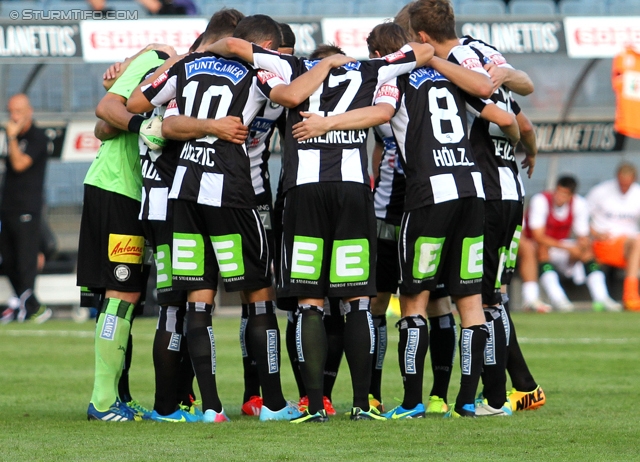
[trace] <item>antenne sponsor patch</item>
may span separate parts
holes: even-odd
[[[479,67],[483,67],[481,61],[477,58],[467,58],[459,64],[468,69],[474,69]]]
[[[430,81],[447,80],[446,78],[433,68],[426,68],[424,67],[416,69],[410,73],[409,77],[410,85],[417,89],[426,81]]]
[[[188,79],[196,75],[202,74],[206,74],[224,77],[228,79],[235,84],[241,81],[248,73],[248,69],[243,65],[236,61],[227,60],[223,58],[209,57],[203,57],[185,64],[185,72]]]
[[[141,236],[135,236],[115,234],[110,234],[108,250],[109,254],[109,260],[113,262],[129,263],[138,264],[142,264],[142,260],[144,248],[144,238]]]
[[[390,85],[383,85],[378,91],[376,98],[385,97],[390,97],[396,100],[397,102],[399,99],[399,90],[396,86]]]
[[[152,84],[153,89],[154,88],[156,88],[160,85],[165,81],[167,80],[168,76],[168,71],[166,71],[156,78]]]
[[[406,57],[405,53],[401,50],[399,50],[395,52],[387,55],[383,58],[388,62],[391,63],[404,58]]]
[[[100,334],[100,338],[107,340],[114,340],[115,331],[117,327],[117,316],[110,314],[106,314],[105,317],[103,326]]]
[[[272,72],[265,70],[262,70],[258,71],[257,76],[261,84],[263,84],[273,78],[278,78],[278,75]]]

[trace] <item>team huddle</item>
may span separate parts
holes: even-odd
[[[404,6],[393,22],[377,25],[367,38],[370,60],[356,61],[334,46],[322,45],[308,58],[294,57],[295,37],[289,27],[263,15],[245,16],[234,8],[217,11],[188,54],[179,57],[171,47],[154,44],[105,74],[107,93],[97,107],[96,135],[104,142],[87,175],[79,246],[78,285],[83,286],[83,304],[99,308],[95,340],[95,378],[88,419],[116,421],[228,422],[216,385],[216,353],[212,317],[219,275],[227,291],[241,292],[242,310],[240,334],[245,384],[242,412],[266,421],[324,422],[334,413],[330,395],[342,354],[347,357],[353,389],[351,420],[417,419],[430,413],[453,417],[503,416],[544,405],[546,397],[526,366],[510,316],[506,288],[513,274],[523,218],[524,190],[513,151],[520,141],[526,155],[521,165],[532,175],[537,151],[532,125],[511,96],[534,91],[528,75],[510,66],[496,49],[471,37],[456,37],[454,12],[449,0],[419,0]],[[153,349],[156,389],[152,412],[131,398],[127,376],[131,353],[131,324],[141,306],[150,259],[156,257],[159,316]],[[404,388],[403,403],[385,412],[380,389],[387,342],[386,310],[392,293],[401,292],[398,356]],[[300,394],[299,403],[285,401],[280,382],[280,337],[275,308],[289,312],[285,341]],[[283,158],[277,193],[272,197],[268,167],[270,138],[277,128],[283,136]],[[447,394],[458,342],[460,347],[461,384],[456,400],[449,406]],[[367,129],[375,128],[375,188],[371,191]],[[427,350],[431,355],[434,383],[426,404],[422,392]],[[200,391],[200,402],[193,401],[194,376]],[[460,316],[460,334],[452,311],[452,300]],[[514,388],[507,393],[507,370]]]

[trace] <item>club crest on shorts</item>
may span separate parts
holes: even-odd
[[[121,265],[116,266],[114,270],[114,275],[117,280],[121,282],[127,281],[130,277],[131,276],[131,272],[130,268],[126,265],[121,264]]]

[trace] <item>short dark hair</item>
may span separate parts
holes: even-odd
[[[411,28],[415,33],[424,32],[430,36],[434,41],[440,43],[457,38],[455,27],[455,16],[453,8],[449,0],[417,0],[409,8],[409,12]]]
[[[556,183],[556,187],[562,187],[568,189],[569,189],[572,194],[576,191],[578,184],[577,180],[572,176],[568,175],[564,175],[564,176],[559,177]]]
[[[254,43],[259,43],[270,40],[272,41],[271,50],[278,50],[281,40],[281,29],[277,22],[267,15],[257,14],[246,17],[239,22],[233,34],[233,37],[242,39]]]
[[[200,47],[204,34],[204,33],[198,36],[189,49],[189,51],[190,53],[195,51],[196,49]]]
[[[280,45],[281,48],[295,48],[296,38],[295,34],[290,26],[286,23],[279,23],[282,35],[282,39]]]
[[[313,51],[309,57],[310,60],[315,60],[320,59],[337,54],[345,55],[345,52],[341,48],[336,45],[332,44],[322,44],[317,46],[317,48]]]
[[[385,23],[375,26],[367,38],[367,44],[370,53],[378,52],[383,56],[393,53],[401,48],[410,41],[408,35],[402,27],[394,23]]]
[[[243,13],[235,9],[231,9],[223,8],[212,15],[202,36],[201,42],[208,43],[212,43],[223,38],[232,36],[235,29],[240,21],[245,17]]]

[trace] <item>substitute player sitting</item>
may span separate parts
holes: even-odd
[[[637,172],[635,166],[629,163],[621,163],[617,169],[616,178],[599,184],[592,188],[587,197],[591,219],[591,234],[594,240],[593,247],[596,260],[601,264],[625,269],[625,275],[622,300],[625,309],[632,311],[640,311],[640,296],[638,292],[638,272],[640,268],[640,237],[638,223],[640,216],[640,185],[636,182]]]
[[[604,274],[594,259],[589,232],[589,215],[588,204],[584,198],[575,193],[577,182],[572,176],[563,176],[558,179],[555,190],[538,193],[532,197],[528,211],[524,235],[532,241],[524,245],[521,252],[521,273],[523,277],[523,297],[525,306],[533,306],[538,295],[536,267],[539,267],[540,281],[555,310],[562,311],[572,311],[575,307],[569,300],[560,283],[558,270],[578,283],[583,283],[586,271],[586,283],[592,297],[594,310],[621,311],[621,305],[609,296]]]

